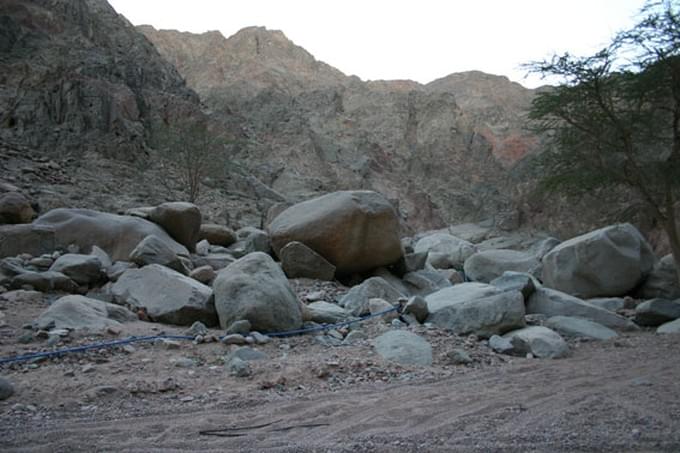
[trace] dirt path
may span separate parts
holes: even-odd
[[[680,337],[645,334],[632,335],[624,341],[585,344],[568,359],[550,361],[519,359],[502,366],[482,369],[432,382],[357,386],[334,392],[301,395],[289,394],[278,399],[262,399],[248,393],[208,407],[197,405],[170,411],[159,402],[153,402],[139,410],[126,413],[99,411],[95,417],[70,413],[33,423],[28,419],[19,426],[0,424],[0,448],[4,451],[234,451],[528,451],[680,451]],[[265,427],[238,431],[240,437],[222,437],[199,435],[201,430],[269,424]]]

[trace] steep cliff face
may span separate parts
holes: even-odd
[[[70,154],[94,151],[116,158],[132,159],[145,150],[149,127],[154,117],[188,106],[197,107],[199,100],[195,93],[187,87],[177,70],[160,56],[154,47],[104,0],[3,0],[0,4],[0,138],[4,143],[23,146],[59,154]]]
[[[293,200],[326,191],[354,188],[375,189],[398,201],[406,222],[414,229],[435,228],[451,223],[492,218],[498,221],[513,216],[513,204],[508,187],[508,171],[520,157],[533,151],[538,144],[535,138],[522,131],[520,123],[534,93],[504,78],[480,73],[455,74],[427,85],[409,81],[362,81],[356,77],[349,77],[321,62],[290,41],[280,32],[255,27],[244,29],[227,39],[216,31],[198,35],[141,26],[140,30],[156,45],[162,55],[172,62],[213,111],[238,115],[247,139],[240,144],[235,158],[265,183]]]

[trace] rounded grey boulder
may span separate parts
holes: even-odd
[[[406,365],[413,365],[430,366],[432,363],[432,347],[425,339],[411,332],[400,330],[391,330],[378,337],[375,341],[374,345],[377,352],[383,359]]]
[[[560,244],[543,257],[543,281],[546,286],[573,295],[584,298],[622,296],[633,290],[652,269],[656,259],[651,247],[640,233],[633,225],[626,223],[606,227],[574,238]]]
[[[268,332],[292,330],[302,326],[302,314],[300,305],[284,273],[268,254],[260,252],[253,252],[234,262],[219,272],[213,284],[215,299],[215,304],[221,328],[226,328],[237,320],[248,320],[253,330]]]

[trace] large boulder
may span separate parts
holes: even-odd
[[[486,284],[474,282],[468,282],[442,289],[425,297],[428,305],[428,311],[432,314],[451,305],[466,301],[479,299],[493,295],[498,294],[502,291],[493,286]]]
[[[50,211],[36,219],[33,224],[37,226],[48,227],[54,230],[54,247],[65,248],[72,244],[79,246],[81,250],[89,250],[95,245],[107,252],[113,261],[126,261],[134,248],[147,236],[154,235],[167,244],[177,255],[189,256],[188,250],[169,236],[164,229],[153,223],[138,217],[117,215],[84,209],[71,209],[61,208]]]
[[[16,256],[23,253],[27,253],[33,256],[39,256],[45,254],[50,254],[56,249],[55,234],[55,230],[51,227],[32,224],[22,224],[20,225],[0,225],[0,258]]]
[[[676,320],[665,323],[661,325],[657,328],[656,332],[660,334],[680,334],[680,319],[676,319]]]
[[[545,324],[548,327],[567,337],[574,337],[587,338],[597,340],[607,340],[619,336],[616,332],[600,324],[582,318],[563,316],[555,316],[548,319]]]
[[[217,224],[202,224],[200,227],[198,240],[207,240],[210,244],[228,247],[237,241],[236,233],[232,229],[226,226]]]
[[[529,298],[526,303],[526,310],[528,314],[542,314],[550,317],[555,316],[567,316],[584,318],[603,325],[613,329],[624,330],[638,330],[637,326],[631,321],[624,317],[603,308],[590,304],[585,301],[578,298],[559,291],[543,287],[537,289]]]
[[[63,254],[50,266],[49,271],[62,273],[77,283],[83,285],[87,285],[98,282],[104,275],[101,261],[97,256],[77,254]]]
[[[14,288],[21,288],[25,286],[29,286],[38,291],[45,292],[56,291],[71,292],[77,292],[78,286],[75,282],[65,275],[59,272],[49,271],[44,272],[24,272],[13,277],[11,285]]]
[[[170,248],[166,242],[154,235],[149,235],[142,240],[132,251],[129,257],[129,261],[136,264],[140,267],[151,264],[157,264],[165,266],[175,270],[185,275],[189,275],[189,269],[183,260]]]
[[[411,332],[400,330],[391,330],[376,338],[374,344],[376,351],[383,359],[405,365],[411,365],[428,366],[432,365],[433,358],[431,345],[423,338]]]
[[[465,274],[470,280],[479,282],[488,283],[501,276],[506,271],[529,273],[535,272],[540,266],[540,262],[532,255],[519,251],[503,249],[491,249],[475,253],[465,260],[464,267]]]
[[[448,330],[456,334],[464,334],[473,333],[482,337],[489,337],[495,334],[502,334],[511,330],[520,328],[525,326],[525,310],[523,294],[519,291],[498,292],[495,288],[479,288],[469,291],[455,292],[456,287],[470,284],[461,284],[445,289],[426,297],[430,314],[427,321],[435,325]],[[465,292],[471,294],[469,298],[461,294]]]
[[[338,273],[343,274],[359,273],[397,262],[403,256],[399,233],[399,221],[396,211],[385,197],[373,191],[342,191],[332,193],[291,206],[278,215],[268,227],[271,236],[273,248],[277,256],[286,244],[293,241],[300,241],[321,255],[336,267]]]
[[[284,273],[268,254],[260,252],[254,252],[239,259],[219,272],[213,284],[215,295],[215,304],[221,327],[225,329],[235,321],[246,320],[250,322],[253,330],[268,332],[286,331],[299,328],[302,324],[302,315],[300,305]]]
[[[469,242],[446,233],[438,232],[424,237],[418,240],[413,248],[416,253],[428,253],[427,261],[431,266],[442,269],[451,268],[461,269],[466,259],[478,251],[476,246]]]
[[[664,299],[653,299],[644,302],[638,305],[635,310],[635,322],[640,325],[649,326],[658,326],[667,322],[680,318],[680,300],[673,301]]]
[[[398,301],[398,299],[406,296],[380,277],[372,277],[353,287],[338,301],[339,305],[343,307],[355,316],[361,316],[369,313],[369,300],[375,298],[380,298],[394,304]]]
[[[543,279],[545,286],[573,295],[584,298],[615,296],[625,295],[635,288],[653,267],[656,259],[651,247],[635,227],[627,223],[605,227],[577,237],[562,243],[553,249],[543,257]]]
[[[560,358],[566,356],[569,351],[569,347],[562,337],[554,331],[546,327],[540,326],[530,326],[507,333],[502,337],[509,340],[513,347],[513,352],[519,354],[525,354],[529,353],[538,358]]]
[[[112,286],[111,291],[116,301],[120,303],[128,304],[136,308],[144,309],[149,317],[156,321],[179,325],[191,325],[196,321],[200,321],[209,326],[214,326],[218,323],[211,288],[172,269],[156,264],[151,264],[142,268],[126,270]]]
[[[669,254],[660,259],[654,266],[640,287],[637,293],[638,297],[645,299],[650,299],[659,298],[672,300],[680,298],[680,286],[678,282],[678,277],[673,256]]]
[[[294,241],[284,246],[280,251],[280,257],[283,269],[286,274],[289,278],[308,278],[329,281],[333,280],[335,272],[335,266],[330,263],[322,256],[302,243]]]
[[[123,322],[136,320],[137,316],[125,308],[118,305],[112,304],[78,295],[69,295],[61,298],[56,301],[34,321],[37,328],[47,330],[52,328],[80,330],[85,329],[97,331],[112,327],[118,327]]]
[[[271,247],[272,249],[270,236],[267,232],[254,227],[243,227],[236,232],[237,236],[237,241],[229,247],[229,250],[235,257],[240,258],[250,253],[257,252],[271,253]]]
[[[173,238],[178,242],[183,245],[191,252],[195,252],[195,246],[199,239],[202,217],[200,210],[196,205],[186,202],[168,202],[155,207],[148,215],[149,220],[159,225]]]
[[[36,215],[35,211],[32,207],[30,202],[25,196],[18,192],[13,191],[0,194],[0,224],[21,224],[30,223]]]

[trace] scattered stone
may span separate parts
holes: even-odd
[[[525,300],[527,300],[532,295],[536,288],[541,286],[534,276],[530,274],[522,272],[506,271],[501,276],[494,279],[489,283],[502,291],[511,291],[516,290],[522,292]]]
[[[245,227],[238,230],[237,233],[238,240],[236,243],[229,247],[229,251],[235,256],[239,258],[251,253],[258,252],[269,254],[271,253],[271,240],[268,233],[257,228],[251,227]]]
[[[196,268],[189,273],[189,277],[194,279],[204,284],[209,285],[215,278],[217,274],[213,268],[209,265],[204,265],[206,266],[201,266]]]
[[[378,298],[371,298],[368,303],[370,315],[375,315],[379,313],[383,313],[382,317],[385,322],[390,322],[398,317],[399,315],[392,304],[382,299]]]
[[[349,275],[368,271],[378,267],[396,263],[403,256],[399,234],[399,217],[390,202],[380,194],[370,191],[340,191],[321,196],[289,207],[279,214],[271,223],[268,228],[271,235],[273,249],[278,256],[285,245],[293,241],[299,241],[319,254],[335,266],[338,274]]]
[[[289,278],[308,278],[329,281],[333,281],[336,268],[322,256],[302,243],[296,241],[292,241],[281,248],[279,255],[282,265],[284,271]]]
[[[228,247],[235,243],[237,239],[234,231],[226,226],[215,224],[202,224],[199,231],[198,240],[207,240],[210,244]]]
[[[156,236],[151,235],[144,238],[129,255],[129,260],[141,267],[152,264],[156,264],[168,267],[184,275],[188,275],[190,271],[187,266],[185,261],[180,258],[166,243]]]
[[[351,330],[345,337],[342,344],[350,345],[354,345],[362,341],[367,340],[367,335],[363,331],[359,330]]]
[[[376,338],[374,344],[376,351],[383,359],[399,363],[405,365],[413,365],[428,366],[432,365],[432,347],[425,339],[413,333],[403,330],[391,330]]]
[[[643,299],[651,299],[658,298],[670,300],[674,300],[680,298],[680,287],[678,283],[675,264],[672,253],[661,258],[654,266],[651,271],[642,284],[637,293],[638,296]]]
[[[635,310],[635,322],[640,325],[647,326],[658,326],[667,322],[680,318],[680,300],[674,301],[663,299],[653,299],[644,302],[638,305]]]
[[[116,282],[125,271],[130,269],[138,267],[133,263],[125,261],[117,261],[109,267],[106,271],[107,278],[112,282]]]
[[[543,257],[543,281],[546,286],[576,296],[585,298],[622,296],[633,290],[652,269],[656,259],[651,247],[637,229],[629,223],[605,227],[569,240],[560,244]]]
[[[238,347],[234,349],[227,355],[225,359],[225,363],[229,362],[232,358],[236,357],[242,360],[247,361],[251,361],[264,360],[268,358],[266,354],[260,351],[247,346],[242,347]]]
[[[190,325],[196,321],[200,321],[209,327],[217,324],[217,316],[211,288],[197,281],[166,267],[156,264],[152,264],[139,269],[128,269],[110,289],[117,301],[145,310],[149,317],[153,320],[179,325]]]
[[[321,324],[333,324],[345,321],[352,318],[351,314],[341,307],[335,304],[322,301],[314,302],[306,306],[306,312],[309,319],[308,320]]]
[[[15,392],[14,386],[12,384],[7,378],[0,377],[0,401],[5,400],[12,396]]]
[[[373,298],[379,298],[387,301],[391,303],[396,303],[404,295],[397,290],[381,277],[373,277],[366,280],[359,285],[353,287],[339,300],[339,305],[345,307],[353,316],[361,316],[369,313],[369,300]]]
[[[187,335],[192,336],[205,336],[209,333],[208,329],[205,324],[199,321],[195,321],[191,326],[186,332]]]
[[[197,365],[195,360],[190,358],[182,357],[171,360],[171,362],[175,367],[180,368],[193,368]]]
[[[102,269],[106,272],[108,268],[112,266],[112,261],[107,252],[94,244],[89,254],[98,258],[101,264]]]
[[[426,298],[430,314],[427,320],[435,325],[449,330],[457,334],[464,334],[473,333],[482,337],[488,337],[494,334],[499,334],[525,326],[525,309],[523,295],[518,291],[499,292],[495,287],[479,283],[464,283],[440,291],[431,295]]]
[[[597,340],[607,340],[619,336],[616,332],[600,324],[582,318],[563,316],[555,316],[550,318],[546,322],[546,326],[567,337],[576,337],[587,338]]]
[[[473,361],[472,357],[466,351],[462,349],[457,348],[447,353],[447,355],[452,364],[457,365],[470,365]]]
[[[125,308],[118,305],[112,304],[78,295],[69,295],[61,298],[56,301],[36,319],[35,324],[39,329],[70,329],[74,330],[87,329],[93,331],[103,331],[110,327],[120,327],[122,322],[132,321],[138,319],[135,315]]]
[[[495,250],[486,250],[475,253],[465,260],[464,267],[465,274],[470,280],[479,282],[488,283],[502,276],[507,271],[526,273],[534,271],[540,267],[540,263],[533,255],[523,252],[512,250],[497,249]]]
[[[221,342],[226,345],[242,345],[246,344],[246,339],[242,334],[236,333],[232,333],[226,335],[222,337]]]
[[[503,336],[510,341],[516,353],[522,355],[529,353],[538,358],[559,358],[564,357],[569,353],[569,348],[567,344],[561,336],[549,328],[540,326],[530,326],[507,333]]]
[[[49,269],[52,272],[58,272],[63,274],[70,278],[77,283],[83,285],[87,285],[98,282],[103,277],[102,262],[97,256],[76,254],[64,254],[57,259]]]
[[[51,256],[47,255],[42,255],[44,256],[34,258],[29,261],[29,265],[30,265],[39,269],[44,270],[48,269],[54,262],[54,260]]]
[[[402,313],[405,315],[412,314],[416,319],[420,323],[424,323],[430,313],[428,307],[427,303],[425,299],[419,296],[411,297],[405,305]]]
[[[168,350],[177,350],[181,349],[181,343],[178,341],[167,339],[163,339],[159,342]]]
[[[622,298],[615,297],[613,298],[592,298],[585,301],[588,303],[613,312],[626,308],[625,300]]]
[[[428,252],[413,252],[409,253],[406,253],[403,258],[404,260],[404,273],[416,272],[425,268],[427,261],[428,256]]]
[[[407,324],[401,321],[400,319],[396,318],[390,322],[390,324],[391,326],[396,329],[402,329],[407,327]]]
[[[676,319],[675,321],[668,322],[663,324],[657,328],[656,332],[660,334],[676,334],[680,333],[680,319]]]
[[[247,377],[251,375],[252,371],[250,365],[247,361],[235,356],[226,361],[225,366],[230,374],[237,377]]]
[[[251,333],[250,331],[250,335],[254,340],[255,344],[256,344],[260,345],[269,343],[271,341],[271,337],[268,336],[256,331],[252,331]]]
[[[513,352],[513,346],[511,342],[506,338],[502,337],[498,335],[492,335],[489,340],[489,347],[494,351],[498,353],[505,354],[509,354]]]
[[[96,367],[94,365],[90,364],[85,364],[81,369],[81,373],[85,374],[94,372],[96,371]]]
[[[415,253],[428,253],[427,263],[436,268],[444,269],[451,268],[462,269],[464,262],[472,255],[477,252],[477,247],[472,243],[449,234],[440,232],[426,236],[417,241],[414,247]]]
[[[206,240],[200,240],[196,245],[196,254],[203,256],[209,255],[210,251],[210,243]]]
[[[639,329],[634,323],[626,318],[594,305],[592,305],[580,299],[559,291],[543,287],[537,289],[529,299],[526,304],[527,313],[536,313],[546,315],[550,317],[555,316],[567,316],[584,318],[603,325],[609,328],[630,331]]]
[[[11,286],[15,288],[22,288],[28,286],[40,292],[62,291],[64,292],[73,293],[78,291],[78,285],[68,277],[60,272],[47,271],[45,272],[26,272],[13,277]]]
[[[445,273],[448,269],[442,269],[438,270],[421,270],[409,273],[403,276],[403,281],[407,289],[404,294],[409,293],[415,295],[419,295],[424,297],[439,290],[452,286],[452,283]]]
[[[221,327],[225,328],[237,320],[247,319],[251,324],[252,329],[265,332],[274,332],[292,330],[300,328],[302,324],[302,313],[297,299],[284,273],[268,254],[260,252],[254,252],[236,261],[220,272],[214,282],[215,304]]]
[[[236,334],[247,335],[251,330],[251,323],[247,320],[238,320],[231,323],[227,328],[225,333],[228,335],[231,334]]]
[[[36,215],[35,211],[32,207],[29,199],[19,192],[12,191],[0,194],[0,224],[23,224],[30,223]]]

